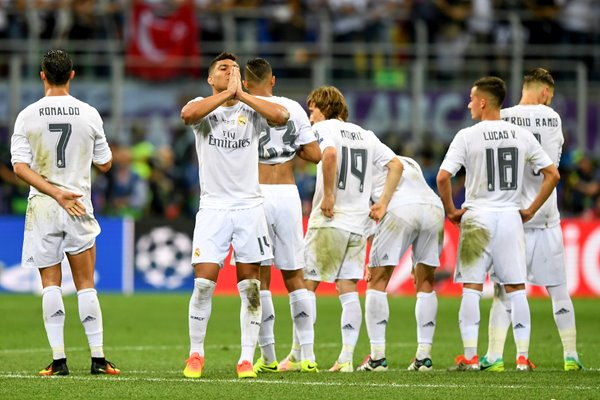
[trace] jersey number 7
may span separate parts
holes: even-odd
[[[60,133],[56,148],[57,153],[56,156],[56,163],[58,168],[65,168],[66,162],[66,147],[71,135],[71,124],[67,123],[56,123],[54,124],[48,124],[48,129],[52,132],[56,132]]]

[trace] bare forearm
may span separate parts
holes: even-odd
[[[205,117],[207,115],[221,105],[232,98],[232,95],[227,91],[223,91],[198,101],[194,101],[187,104],[181,109],[181,118],[186,125],[190,125]]]
[[[296,154],[303,160],[311,162],[315,164],[319,163],[321,160],[321,151],[316,141],[302,146],[300,148]]]
[[[22,180],[28,184],[34,187],[39,191],[55,199],[56,199],[60,191],[61,190],[47,181],[40,175],[31,169],[27,164],[23,163],[15,163],[14,168],[15,174]]]
[[[331,147],[328,147],[323,154],[322,163],[323,163],[322,168],[323,173],[324,193],[326,195],[332,195],[334,192],[334,188],[337,169],[337,157],[335,148]]]
[[[99,171],[103,173],[107,173],[111,168],[112,166],[112,160],[110,160],[110,161],[104,164],[98,164],[94,163],[94,164]]]
[[[437,177],[437,181],[438,193],[442,201],[446,214],[451,214],[456,211],[456,208],[453,201],[452,196],[451,182],[451,178],[450,174],[444,171],[440,171]]]
[[[393,158],[386,166],[388,168],[388,172],[386,178],[383,191],[381,196],[379,202],[387,206],[397,186],[400,180],[404,169],[403,165],[397,158]]]
[[[238,93],[238,99],[253,108],[273,125],[278,126],[282,126],[286,124],[289,118],[289,113],[287,109],[281,105],[258,98],[245,92]]]
[[[558,171],[553,164],[552,166],[541,171],[543,175],[543,180],[538,193],[528,208],[528,209],[534,215],[550,196],[558,183],[560,178]]]

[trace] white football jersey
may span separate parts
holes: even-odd
[[[369,217],[373,175],[373,166],[384,168],[395,155],[392,150],[382,143],[372,131],[365,130],[359,126],[351,123],[335,119],[331,119],[313,124],[313,131],[316,135],[322,151],[329,147],[335,147],[337,156],[337,173],[334,192],[335,198],[334,217],[330,219],[323,216],[320,206],[323,196],[323,182],[322,161],[317,166],[317,176],[315,193],[313,199],[313,206],[308,225],[311,228],[332,227],[349,231],[353,233],[364,234]]]
[[[72,96],[65,96],[46,96],[22,110],[17,117],[11,141],[12,164],[25,163],[50,183],[63,189],[83,195],[83,200],[87,207],[91,206],[91,163],[105,164],[113,158],[105,136],[102,119],[96,109]],[[33,185],[30,189],[29,197],[41,194]]]
[[[220,106],[211,112],[192,126],[196,140],[196,148],[199,162],[200,196],[200,208],[225,209],[236,209],[251,208],[263,203],[263,197],[260,189],[258,177],[258,143],[259,135],[267,123],[265,119],[253,109],[244,103],[239,102],[235,105],[230,107]],[[197,101],[203,99],[199,97],[191,101]]]
[[[550,107],[543,105],[519,105],[501,110],[502,119],[522,127],[532,132],[554,164],[558,167],[564,141],[560,116]],[[560,225],[560,215],[557,202],[557,194],[555,189],[533,218],[525,224],[525,228],[546,228]],[[522,207],[526,208],[531,204],[537,194],[544,177],[530,169],[526,169],[524,178],[523,197]]]
[[[299,103],[285,97],[273,96],[269,97],[257,96],[258,97],[284,106],[289,112],[290,116],[286,126],[276,127],[269,126],[261,132],[259,143],[259,157],[260,163],[269,164],[279,164],[284,163],[292,159],[300,146],[316,141],[316,138],[311,128],[309,120],[305,111]]]
[[[463,165],[466,171],[466,198],[462,208],[484,210],[519,210],[522,206],[522,195],[524,183],[524,171],[532,169],[536,172],[552,164],[552,161],[530,131],[501,120],[485,120],[458,132],[451,144],[440,168],[449,172],[454,176]]]
[[[440,199],[427,183],[419,165],[416,161],[408,157],[401,156],[397,156],[404,166],[403,174],[388,205],[388,209],[394,208],[409,204],[428,204],[443,207]],[[387,168],[375,168],[374,173],[372,195],[373,202],[377,202],[383,193],[387,172]]]

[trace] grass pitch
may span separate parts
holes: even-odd
[[[600,318],[598,312],[600,301],[595,299],[575,299],[578,330],[578,347],[586,370],[575,373],[562,372],[562,348],[552,316],[550,300],[530,300],[533,324],[530,357],[537,367],[534,373],[517,373],[514,369],[514,347],[510,334],[504,356],[507,371],[503,373],[450,373],[445,371],[462,349],[457,320],[460,298],[440,298],[437,326],[433,350],[434,373],[417,373],[405,371],[416,349],[416,331],[414,317],[415,298],[390,297],[390,320],[387,331],[387,355],[390,369],[387,373],[317,374],[292,373],[261,375],[255,380],[239,381],[235,375],[235,365],[239,356],[239,299],[235,297],[215,297],[206,340],[206,361],[203,377],[199,380],[184,379],[182,373],[188,351],[187,314],[189,294],[138,294],[131,296],[99,294],[103,310],[106,356],[123,371],[120,377],[93,376],[89,374],[89,353],[86,339],[79,321],[75,295],[65,298],[67,318],[65,336],[70,375],[66,377],[39,378],[36,373],[50,362],[51,356],[41,317],[41,298],[33,296],[1,294],[0,302],[0,399],[194,399],[368,399],[372,398],[475,399],[495,398],[512,399],[600,399]],[[333,364],[341,348],[339,321],[341,307],[336,297],[319,297],[315,351],[322,372]],[[279,360],[287,354],[291,341],[291,322],[287,297],[275,297],[277,353]],[[490,301],[483,299],[479,352],[483,356],[487,345],[487,319]],[[370,351],[364,322],[353,362],[355,368]]]

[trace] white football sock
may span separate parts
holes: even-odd
[[[552,305],[554,318],[563,346],[564,357],[570,357],[579,360],[578,354],[576,348],[576,327],[574,307],[565,284],[546,288],[552,300]]]
[[[511,304],[511,320],[513,328],[513,332],[517,354],[517,358],[522,355],[528,360],[528,351],[530,339],[531,325],[530,311],[525,290],[518,290],[506,294]]]
[[[339,296],[342,307],[341,324],[342,341],[343,347],[339,359],[340,362],[353,362],[353,352],[359,335],[362,319],[362,313],[358,293],[356,292],[351,292]]]
[[[490,311],[488,333],[488,347],[486,357],[490,364],[503,357],[503,352],[507,335],[508,329],[511,325],[511,305],[506,295],[503,285],[494,284],[494,296],[492,305]]]
[[[459,325],[464,348],[464,357],[469,360],[474,356],[477,355],[478,333],[480,318],[480,311],[479,304],[482,293],[480,291],[466,288],[463,288],[462,299],[459,311]]]
[[[252,362],[259,334],[262,313],[262,309],[260,299],[260,281],[256,279],[247,279],[241,281],[237,284],[241,300],[240,318],[241,334],[241,355],[238,364],[245,360]]]
[[[261,290],[260,295],[262,311],[262,321],[260,326],[258,343],[261,349],[261,354],[262,358],[266,364],[269,364],[276,360],[275,347],[274,326],[275,314],[271,292],[268,290]]]
[[[196,351],[200,356],[204,356],[204,343],[207,329],[207,325],[211,315],[212,305],[212,297],[215,289],[216,283],[210,280],[202,278],[196,278],[194,281],[194,289],[189,304],[189,315],[188,322],[189,326],[190,348],[190,355]]]
[[[80,319],[83,325],[88,341],[91,353],[91,357],[98,358],[104,358],[103,345],[103,323],[101,310],[97,296],[97,291],[93,288],[89,288],[77,291],[78,301],[78,306]]]
[[[372,360],[379,360],[386,357],[385,353],[386,345],[386,329],[389,318],[389,306],[386,292],[372,289],[366,290],[365,309],[365,321],[371,347],[371,351],[370,355]]]
[[[314,347],[314,332],[313,317],[311,314],[311,297],[307,289],[299,289],[290,293],[289,292],[290,309],[295,331],[300,349],[301,350],[300,359],[315,362]]]
[[[42,307],[44,324],[48,339],[55,360],[66,358],[64,343],[64,335],[65,309],[62,297],[62,291],[60,287],[56,286],[48,286],[42,290]]]
[[[435,332],[438,304],[437,296],[435,290],[430,293],[418,292],[416,301],[415,312],[417,327],[417,337],[418,347],[416,355],[417,359],[422,360],[426,358],[431,358],[431,349]]]

